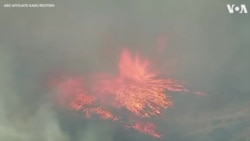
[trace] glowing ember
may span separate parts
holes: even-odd
[[[96,115],[103,119],[111,119],[115,121],[128,120],[133,119],[140,122],[134,122],[130,127],[136,130],[157,138],[162,136],[157,132],[154,124],[150,122],[145,123],[140,121],[148,119],[153,116],[159,116],[162,114],[162,110],[167,108],[173,104],[170,98],[166,95],[165,90],[178,92],[182,91],[187,92],[191,92],[186,89],[176,81],[171,79],[158,79],[156,73],[149,71],[149,61],[143,60],[137,54],[133,59],[128,50],[125,49],[121,55],[119,65],[119,73],[116,75],[100,75],[103,77],[97,77],[98,75],[90,80],[88,80],[93,85],[86,87],[84,84],[83,80],[78,78],[66,78],[63,80],[58,82],[57,87],[57,97],[59,104],[72,110],[84,112],[87,118],[91,117],[92,115]],[[116,114],[120,112],[127,112],[129,117],[125,117],[121,114]]]

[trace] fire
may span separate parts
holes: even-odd
[[[176,81],[172,79],[163,79],[157,78],[157,74],[153,71],[149,71],[150,67],[148,60],[142,60],[138,54],[133,58],[128,50],[126,48],[121,54],[118,67],[120,71],[115,75],[100,75],[103,77],[98,77],[99,75],[87,81],[91,81],[91,86],[86,86],[83,79],[75,78],[66,78],[58,82],[56,89],[58,102],[63,106],[71,109],[71,110],[84,112],[87,118],[89,118],[93,115],[97,115],[102,119],[110,119],[114,121],[128,121],[132,119],[134,121],[132,125],[126,124],[131,128],[157,138],[162,137],[156,130],[156,126],[150,122],[141,122],[149,119],[154,116],[156,117],[161,115],[163,110],[171,106],[173,103],[165,91],[170,91],[181,92],[179,91],[190,92]],[[125,117],[118,111],[127,112],[130,117]]]
[[[161,138],[162,134],[161,136],[157,131],[156,133],[156,126],[152,123],[148,122],[150,123],[136,122],[132,127],[136,130],[137,130],[144,133],[148,134],[156,138]]]
[[[121,55],[119,64],[120,78],[126,79],[130,79],[136,81],[140,81],[142,82],[153,77],[154,77],[155,74],[151,73],[148,72],[148,67],[149,63],[146,61],[141,61],[138,55],[137,54],[134,60],[133,59],[130,54],[128,50],[126,48],[122,53]]]

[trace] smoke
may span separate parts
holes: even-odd
[[[205,91],[208,95],[200,97],[195,95],[181,94],[171,94],[174,104],[157,123],[161,132],[165,136],[164,140],[190,140],[194,141],[205,140],[247,140],[249,136],[249,115],[250,85],[249,44],[250,26],[249,14],[229,14],[226,8],[226,3],[236,3],[235,1],[199,0],[184,1],[176,0],[167,1],[163,0],[153,1],[148,0],[108,1],[69,1],[65,0],[57,1],[38,1],[48,3],[55,3],[56,8],[3,8],[3,3],[19,3],[28,1],[2,0],[0,10],[0,125],[0,140],[9,141],[31,141],[35,140],[42,141],[92,141],[155,140],[143,135],[122,128],[112,123],[101,123],[96,120],[85,120],[81,116],[59,110],[55,107],[51,97],[52,90],[47,87],[47,78],[62,73],[82,75],[98,72],[116,72],[116,66],[120,52],[125,46],[132,51],[137,51],[151,61],[154,67],[160,68],[164,76],[170,76],[188,83],[189,88]],[[159,37],[167,37],[166,45],[158,53],[156,47]],[[249,11],[250,2],[246,0],[236,2],[246,4]]]

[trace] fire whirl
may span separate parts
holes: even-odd
[[[83,79],[71,77],[66,77],[56,83],[56,88],[57,92],[56,97],[58,104],[63,107],[71,109],[71,110],[84,112],[87,118],[96,115],[105,120],[109,119],[115,121],[122,121],[121,123],[128,121],[125,126],[152,136],[156,138],[160,138],[161,134],[157,132],[156,126],[151,122],[146,122],[152,117],[157,117],[161,115],[163,110],[171,106],[173,103],[166,93],[166,91],[185,92],[191,92],[186,89],[178,82],[172,79],[158,79],[156,73],[148,70],[150,66],[148,61],[141,59],[139,55],[137,55],[133,58],[128,50],[124,49],[120,57],[119,66],[119,73],[116,75],[100,75],[103,77],[98,77],[98,75],[90,80],[91,86],[86,86]],[[119,111],[128,113],[126,117],[124,114],[119,114]],[[132,120],[134,122],[128,122]]]

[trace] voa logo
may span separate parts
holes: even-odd
[[[248,12],[247,8],[245,4],[238,5],[234,4],[227,4],[227,8],[229,13],[231,14],[236,13],[236,12],[241,14],[244,13],[244,14],[248,13]]]

